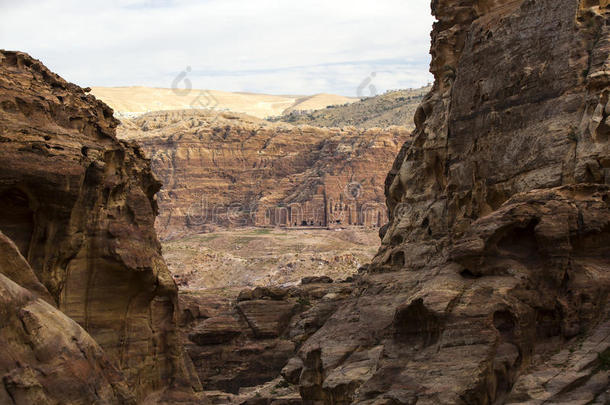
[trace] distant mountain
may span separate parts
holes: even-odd
[[[339,105],[329,106],[319,110],[304,112],[309,109],[303,108],[296,110],[288,110],[281,116],[272,118],[271,120],[287,122],[297,125],[304,124],[321,127],[338,127],[353,126],[361,128],[384,127],[395,125],[414,128],[413,117],[417,107],[425,95],[431,90],[431,86],[415,89],[391,91],[379,96],[362,99],[358,102]]]
[[[275,95],[248,93],[236,93],[212,90],[156,88],[133,86],[135,87],[93,87],[91,93],[112,107],[117,117],[135,117],[148,112],[168,110],[182,110],[186,109],[228,111],[246,114],[259,118],[282,115],[289,112],[307,110],[314,110],[325,108],[330,105],[347,104],[358,101],[359,99],[329,94],[320,94],[311,96],[293,95]]]

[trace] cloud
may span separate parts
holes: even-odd
[[[429,0],[300,0],[122,0],[22,0],[18,2],[0,0],[0,37],[4,48],[26,51],[67,79],[84,86],[115,86],[138,85],[169,87],[174,77],[189,66],[193,69],[190,79],[195,87],[223,90],[294,94],[308,94],[322,92],[355,95],[357,86],[372,72],[380,72],[374,79],[378,91],[423,85],[431,79],[428,70],[429,33],[433,20],[429,11]]]

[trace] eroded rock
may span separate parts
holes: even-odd
[[[578,342],[598,342],[608,320],[610,209],[606,174],[610,156],[604,121],[610,82],[606,73],[609,61],[608,7],[607,2],[566,0],[484,2],[443,0],[431,2],[437,20],[432,35],[432,65],[436,85],[417,110],[415,138],[402,148],[386,181],[386,193],[391,222],[381,230],[382,246],[372,263],[363,270],[356,295],[342,306],[298,350],[303,367],[299,377],[303,400],[331,404],[381,404],[602,403],[607,398],[608,378],[596,357],[605,354],[605,344],[593,345],[580,356],[567,356],[578,349]],[[380,347],[379,357],[368,355]]]
[[[121,404],[135,404],[135,397],[129,389],[124,376],[86,331],[47,301],[50,295],[35,278],[31,269],[14,244],[0,233],[0,316],[2,320],[0,328],[0,374],[2,378],[0,386],[0,403],[11,404],[57,403],[74,404],[101,402]],[[8,278],[15,277],[21,285]],[[23,285],[33,290],[28,291]]]
[[[140,149],[116,138],[115,129],[118,123],[112,116],[112,110],[76,85],[68,83],[50,71],[40,62],[23,53],[0,50],[0,230],[15,242],[24,259],[5,256],[1,264],[10,266],[7,274],[20,284],[46,299],[85,329],[103,350],[109,362],[124,374],[127,383],[138,401],[155,392],[170,388],[183,389],[188,396],[198,384],[185,365],[176,325],[177,290],[160,253],[160,246],[153,227],[157,208],[154,195],[160,187]],[[11,266],[23,266],[23,260],[31,267],[30,273],[10,271]],[[49,350],[61,351],[64,342],[68,351],[75,346],[68,338]],[[63,383],[67,396],[75,387]],[[172,396],[166,392],[158,398]],[[2,238],[2,247],[8,243]]]
[[[222,227],[265,226],[279,226],[295,228],[361,226],[377,227],[388,221],[381,187],[390,162],[411,131],[403,127],[376,129],[298,127],[287,124],[275,124],[239,114],[198,111],[170,111],[152,113],[130,120],[124,120],[118,130],[121,138],[137,141],[151,159],[154,172],[164,183],[159,195],[160,214],[156,226],[161,238],[174,238]]]
[[[233,395],[228,402],[233,403],[282,403],[301,403],[297,388],[302,362],[296,355],[297,349],[324,324],[341,303],[350,298],[353,287],[350,283],[327,283],[323,279],[321,283],[313,283],[295,287],[276,287],[247,289],[233,292],[213,290],[182,292],[180,296],[182,311],[181,329],[188,338],[185,345],[206,390],[219,390]],[[281,372],[286,377],[277,379]]]

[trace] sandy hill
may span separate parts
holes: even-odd
[[[275,117],[274,120],[279,120],[296,124],[305,124],[323,127],[335,127],[354,126],[362,128],[385,127],[396,125],[414,128],[413,118],[417,107],[432,87],[428,86],[417,89],[409,89],[393,91],[374,97],[366,98],[354,103],[340,103],[329,104],[324,108],[308,108],[314,105],[322,105],[326,95],[318,95],[297,105],[299,108],[287,109],[281,117]],[[310,103],[311,99],[316,100]]]
[[[114,109],[117,116],[134,116],[153,111],[188,109],[212,109],[242,113],[261,118],[281,115],[290,111],[313,110],[321,109],[331,105],[341,105],[357,101],[357,99],[337,95],[323,94],[311,96],[258,94],[250,93],[236,93],[212,90],[203,90],[193,89],[189,91],[177,90],[166,88],[135,87],[93,87],[91,92]]]
[[[299,112],[309,112],[326,108],[332,106],[351,104],[358,101],[358,99],[324,93],[316,94],[316,95],[299,98],[295,103],[295,104],[285,110],[282,114],[288,114],[294,111]]]

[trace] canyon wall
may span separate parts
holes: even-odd
[[[354,300],[341,307],[298,351],[303,366],[297,378],[304,401],[331,404],[377,404],[608,403],[610,254],[610,152],[607,140],[610,133],[610,12],[607,0],[516,0],[512,1],[434,0],[431,7],[437,19],[432,32],[431,69],[436,83],[416,112],[414,138],[402,148],[385,182],[390,221],[381,231],[383,246],[358,283]]]
[[[112,363],[96,342],[76,323],[56,308],[50,295],[44,286],[40,283],[14,243],[0,232],[0,312],[2,319],[0,330],[0,343],[3,349],[0,355],[0,372],[2,379],[0,386],[0,403],[7,404],[95,403],[100,402],[122,404],[135,404],[135,397],[128,387],[123,375]]]
[[[238,291],[232,290],[220,295],[217,290],[181,292],[181,326],[184,331],[184,343],[202,382],[210,397],[218,395],[208,391],[222,392],[228,403],[240,403],[271,382],[271,387],[288,389],[290,401],[285,404],[302,404],[296,385],[279,377],[280,373],[289,375],[293,366],[285,367],[302,343],[314,333],[336,309],[342,303],[349,298],[353,285],[347,281],[333,282],[329,277],[308,277],[301,285],[289,287],[260,287]],[[271,400],[287,400],[279,393],[267,393]]]
[[[409,137],[409,130],[399,127],[362,130],[353,128],[327,129],[267,122],[243,115],[190,111],[154,112],[132,120],[124,120],[118,131],[121,138],[137,141],[152,161],[152,168],[164,185],[158,195],[160,213],[156,226],[161,237],[166,238],[213,229],[218,226],[253,226],[320,227],[354,225],[379,226],[389,220],[383,201],[383,181],[399,148]]]
[[[114,137],[117,121],[112,116],[112,110],[79,87],[63,80],[34,59],[23,53],[0,51],[0,230],[15,243],[2,242],[14,261],[2,263],[3,315],[8,314],[10,322],[0,330],[0,337],[21,348],[2,355],[0,365],[6,390],[14,403],[27,403],[37,398],[45,403],[80,403],[100,401],[113,402],[141,401],[152,393],[161,402],[165,391],[181,389],[187,398],[198,385],[198,379],[188,371],[176,327],[177,290],[164,262],[153,226],[157,208],[154,196],[160,187],[140,149]],[[18,397],[20,390],[38,392],[40,396]],[[37,365],[44,362],[47,371]],[[24,282],[24,271],[30,275]]]

